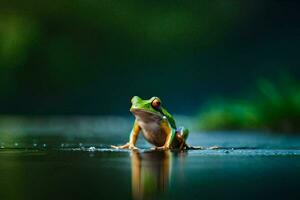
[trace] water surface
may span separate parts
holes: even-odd
[[[45,120],[47,123],[27,121],[26,123],[9,124],[0,125],[0,199],[113,199],[236,199],[300,199],[299,183],[300,177],[300,136],[274,135],[265,133],[235,132],[200,133],[192,132],[189,140],[192,145],[200,145],[205,147],[220,146],[218,150],[194,150],[181,152],[175,151],[158,152],[149,150],[150,145],[141,139],[138,144],[140,151],[116,150],[110,148],[110,144],[121,144],[127,140],[130,127],[125,121],[122,130],[103,132],[103,128],[92,125],[97,123],[84,119],[81,123],[81,129],[70,130],[71,125],[78,126],[78,121],[74,120],[66,121],[57,120],[56,123]],[[87,125],[90,129],[83,128]]]

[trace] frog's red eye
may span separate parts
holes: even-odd
[[[151,104],[153,108],[157,110],[161,108],[160,107],[161,103],[159,99],[158,100],[157,98],[153,100]]]

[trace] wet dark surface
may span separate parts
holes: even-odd
[[[110,144],[121,144],[128,139],[128,134],[121,133],[107,134],[98,134],[102,137],[92,137],[88,131],[86,138],[84,133],[75,137],[67,136],[63,131],[62,134],[20,134],[11,130],[3,133],[0,138],[0,199],[116,199],[300,199],[299,181],[300,177],[300,137],[296,136],[276,135],[261,133],[229,132],[207,133],[200,133],[192,132],[189,139],[189,144],[208,147],[217,145],[221,148],[214,150],[192,150],[183,152],[173,151],[159,152],[149,150],[149,145],[141,139],[138,144],[140,151],[116,150],[110,148]]]
[[[300,155],[299,151],[287,153],[281,150],[276,154],[263,152],[256,155],[250,150],[239,150],[239,153],[226,153],[216,150],[185,152],[137,152],[117,151],[113,152],[105,151],[96,151],[92,152],[82,151],[60,151],[10,150],[1,150],[0,155],[0,175],[1,199],[100,199],[105,198],[144,199],[186,199],[266,199],[299,199]]]

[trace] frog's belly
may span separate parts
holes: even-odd
[[[165,142],[166,138],[166,135],[164,131],[161,130],[160,123],[159,123],[155,121],[151,122],[148,122],[138,121],[139,126],[141,127],[142,133],[145,139],[150,143],[156,146],[163,146]]]

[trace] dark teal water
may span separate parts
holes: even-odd
[[[1,199],[97,199],[110,198],[115,199],[119,198],[130,199],[208,199],[299,199],[300,195],[299,187],[300,169],[300,152],[285,151],[281,150],[265,152],[261,150],[256,153],[251,150],[242,151],[226,153],[222,151],[180,152],[120,152],[100,151],[94,152],[72,151],[60,151],[10,150],[0,151],[0,191]]]
[[[88,132],[73,136],[62,130],[56,132],[45,127],[41,126],[37,132],[24,128],[24,133],[18,134],[22,127],[16,131],[3,128],[0,137],[0,199],[116,199],[300,199],[300,137],[279,135],[271,135],[262,133],[229,132],[207,133],[200,133],[192,132],[189,140],[191,144],[207,147],[216,145],[222,148],[215,150],[197,150],[181,152],[174,151],[158,152],[149,150],[149,146],[146,142],[141,140],[138,145],[142,149],[138,151],[114,150],[109,147],[110,144],[120,144],[126,141],[128,137],[127,133],[101,133],[93,135]]]

